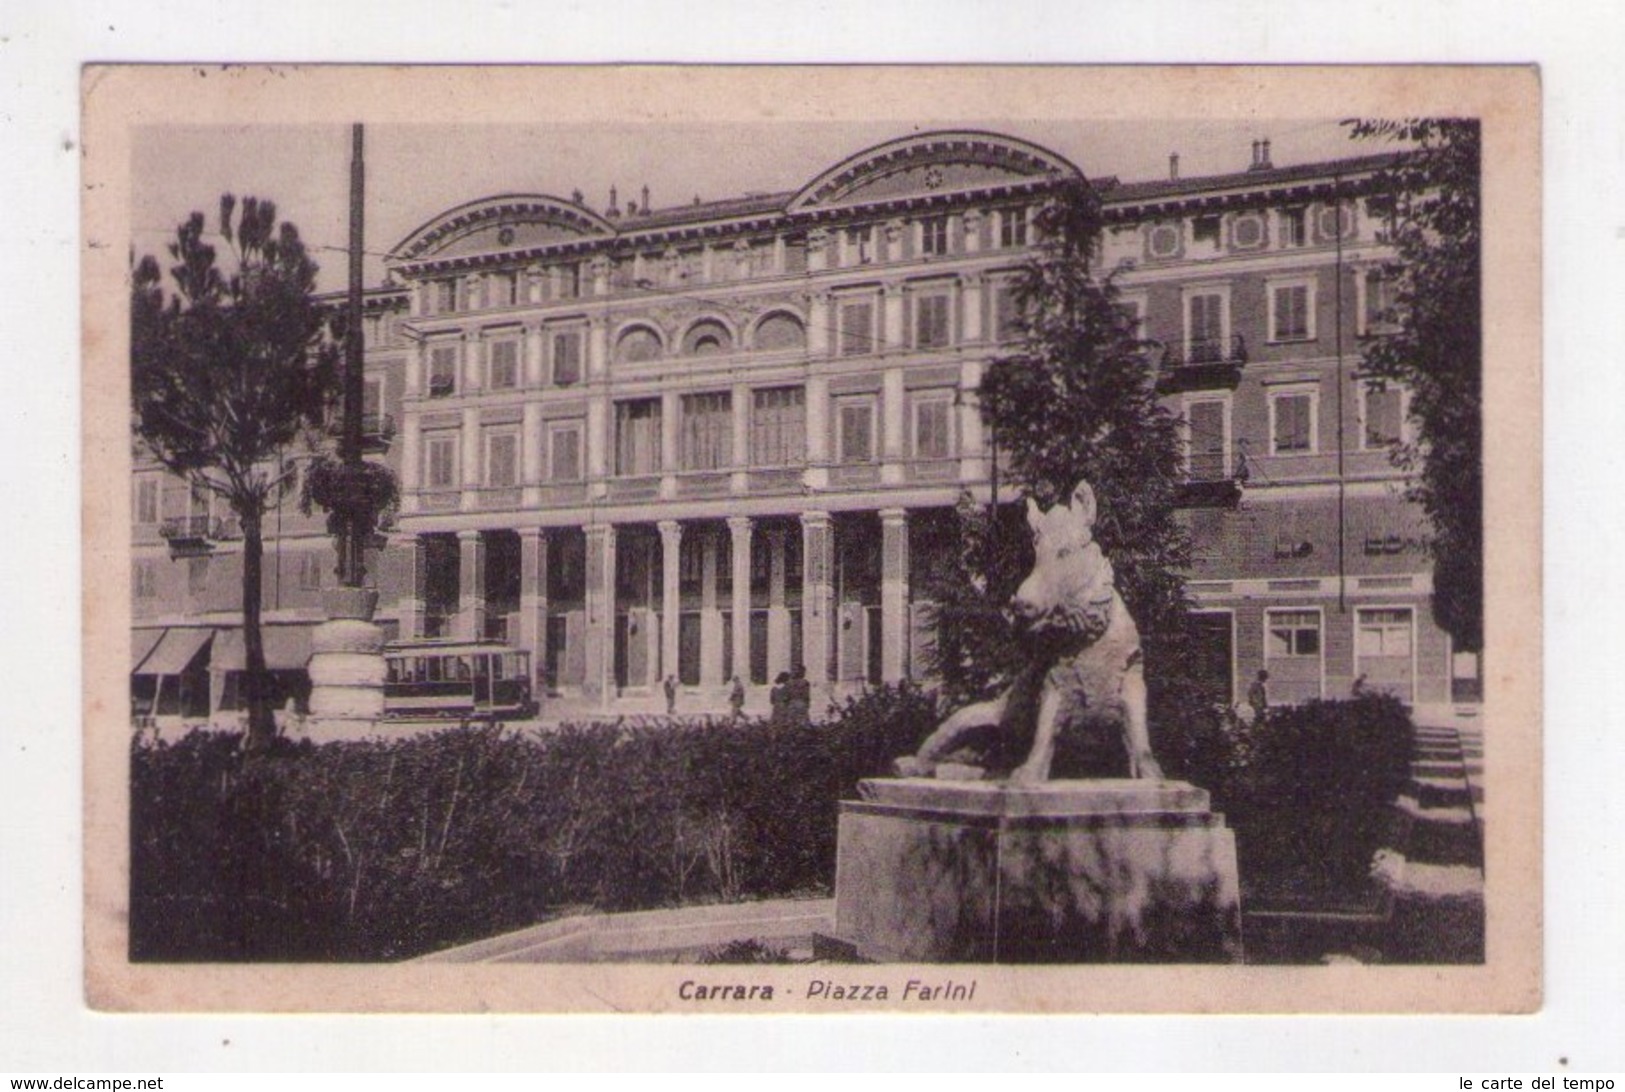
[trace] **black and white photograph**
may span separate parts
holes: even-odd
[[[87,815],[87,983],[96,1008],[869,1013],[896,1011],[1529,1011],[1541,1001],[1539,624],[1539,302],[1538,247],[1539,83],[1524,69],[399,69],[87,68],[91,232],[104,301],[86,318],[87,578],[128,592],[87,621]]]

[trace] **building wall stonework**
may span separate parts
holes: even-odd
[[[923,673],[931,637],[913,580],[923,546],[908,528],[951,508],[963,494],[990,499],[990,442],[974,408],[980,375],[1004,351],[1002,296],[1036,241],[1030,217],[1052,187],[1079,175],[1067,161],[1016,138],[950,132],[904,138],[850,158],[798,191],[638,212],[543,197],[478,200],[439,215],[391,250],[389,282],[366,293],[368,455],[392,465],[403,483],[402,509],[369,563],[387,632],[403,641],[451,634],[525,649],[545,714],[663,707],[662,679],[682,677],[680,711],[726,712],[729,680],[738,675],[759,709],[776,674],[803,666],[823,697]],[[1159,388],[1192,429],[1187,517],[1196,544],[1192,591],[1214,619],[1215,663],[1228,651],[1230,697],[1272,661],[1305,680],[1315,659],[1314,697],[1346,694],[1366,664],[1416,702],[1449,700],[1448,643],[1430,620],[1426,524],[1406,498],[1384,437],[1368,435],[1366,383],[1358,367],[1366,273],[1389,254],[1367,200],[1379,158],[1241,172],[1220,178],[1101,184],[1109,225],[1102,254],[1151,341]],[[236,625],[240,545],[225,528],[196,523],[186,485],[138,464],[135,531],[136,626]],[[301,516],[292,501],[267,520],[267,622],[310,625],[332,573],[321,516]],[[157,478],[157,506],[140,504],[141,478]],[[1400,648],[1409,648],[1415,666],[1400,678]]]

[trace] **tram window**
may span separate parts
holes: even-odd
[[[427,660],[428,668],[427,677],[427,681],[434,682],[442,681],[442,660],[438,657],[434,657]]]
[[[496,679],[500,680],[506,678],[505,664],[506,656],[499,654],[491,658],[492,675]]]
[[[473,665],[475,677],[484,680],[489,674],[489,656],[482,654],[473,657]]]
[[[386,661],[386,683],[396,683],[400,681],[400,662],[394,659],[390,659]]]
[[[456,665],[456,676],[458,680],[467,681],[471,675],[470,666],[467,657],[459,656],[455,657]]]

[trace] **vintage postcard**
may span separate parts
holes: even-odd
[[[84,73],[85,992],[92,1008],[122,1011],[813,1013],[948,1012],[1529,1012],[1541,1005],[1540,87],[1529,68],[90,66]]]

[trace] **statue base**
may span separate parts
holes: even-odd
[[[945,781],[909,778],[860,781],[859,800],[841,802],[836,887],[836,939],[849,945],[857,958],[876,962],[1240,962],[1242,952],[1239,888],[1234,835],[1210,809],[1208,793],[1184,782],[1125,780],[1059,781],[1017,788],[1003,782]]]
[[[304,736],[319,742],[370,735],[384,711],[383,689],[385,678],[383,630],[371,621],[377,603],[377,592],[373,589],[340,587],[327,590],[322,599],[329,619],[315,628],[312,637],[313,654],[307,666],[312,684],[309,715],[304,724]]]

